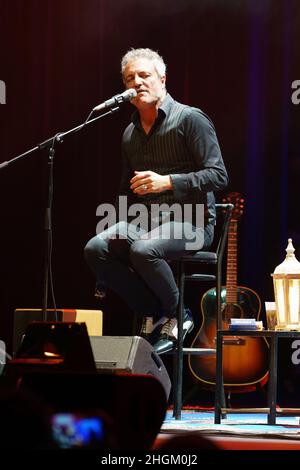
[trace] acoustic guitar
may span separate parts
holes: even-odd
[[[268,379],[268,365],[269,349],[267,341],[263,338],[240,337],[234,335],[223,338],[223,371],[224,387],[233,392],[254,391],[259,383],[264,384]],[[230,193],[223,201],[234,204],[233,216],[230,223],[228,236],[226,286],[222,286],[221,293],[222,315],[222,329],[228,329],[231,318],[252,318],[259,319],[261,311],[261,302],[259,296],[250,288],[237,285],[237,238],[238,220],[243,213],[244,207],[244,200],[239,193]],[[212,288],[203,295],[201,302],[202,323],[195,338],[192,343],[192,347],[203,348],[216,348],[216,289]],[[208,386],[215,386],[216,357],[212,356],[189,355],[188,360],[190,369],[195,378]]]

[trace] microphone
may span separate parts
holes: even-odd
[[[130,101],[132,99],[137,96],[137,93],[135,89],[131,88],[129,89],[128,89],[122,93],[117,95],[93,108],[93,111],[98,111],[103,110],[107,108],[119,107],[120,104],[124,102]]]

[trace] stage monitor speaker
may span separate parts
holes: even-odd
[[[68,309],[49,309],[47,312],[47,321],[74,322],[85,322],[87,327],[88,334],[94,336],[102,336],[102,310]],[[13,356],[14,358],[20,345],[27,326],[29,324],[36,321],[43,321],[43,313],[42,309],[15,309],[13,323]]]
[[[14,358],[6,363],[4,374],[15,383],[22,377],[24,373],[29,371],[36,372],[50,371],[96,372],[95,364],[90,342],[85,323],[68,322],[32,322],[27,327],[22,341]]]
[[[171,382],[166,369],[161,359],[156,353],[151,345],[147,341],[140,337],[136,336],[131,337],[127,336],[109,336],[95,337],[91,336],[90,339],[95,362],[96,368],[99,373],[122,373],[151,375],[157,378],[163,386],[166,394],[166,398],[168,399],[171,387]]]

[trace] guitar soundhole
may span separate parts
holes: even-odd
[[[223,318],[226,322],[229,322],[231,318],[243,318],[244,316],[244,312],[241,306],[242,305],[231,303],[233,304],[224,304],[222,308]]]

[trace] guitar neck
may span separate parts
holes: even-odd
[[[237,220],[232,219],[230,223],[228,234],[227,257],[227,262],[226,285],[226,303],[230,303],[237,304]]]

